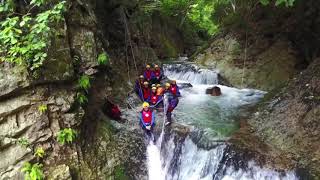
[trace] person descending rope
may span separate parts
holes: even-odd
[[[142,101],[149,102],[151,97],[151,89],[149,88],[149,84],[146,80],[143,84],[142,91],[141,89],[140,95],[139,95]]]
[[[150,65],[146,65],[146,68],[144,72],[144,76],[145,80],[147,80],[149,82],[154,78],[154,74],[152,70],[151,71],[151,66]]]
[[[153,71],[154,77],[153,82],[158,83],[160,83],[162,79],[163,75],[163,73],[160,67],[158,66],[160,65],[155,64],[154,66],[154,70]]]
[[[153,107],[155,108],[159,106],[162,101],[162,96],[158,95],[157,94],[157,89],[156,87],[152,87],[151,98],[150,102],[152,107]]]
[[[158,84],[156,85],[157,89],[157,95],[159,96],[163,96],[165,89],[160,85],[162,84]]]
[[[179,89],[179,87],[177,85],[175,80],[172,80],[171,82],[170,89],[171,93],[175,96],[180,97],[181,95]]]
[[[139,96],[141,93],[141,92],[143,85],[144,81],[144,77],[145,76],[141,75],[140,74],[139,79],[136,80],[135,85],[135,91]]]
[[[168,98],[168,108],[166,112],[166,114],[167,120],[165,124],[166,126],[170,124],[171,124],[172,120],[172,113],[173,111],[177,106],[179,102],[179,101],[178,97],[180,96],[180,92],[179,91],[179,96],[177,96],[178,88],[177,91],[172,91],[171,86],[171,84],[170,83],[166,83],[165,95],[166,94]],[[175,96],[173,93],[173,92],[176,94]]]
[[[142,128],[153,141],[154,141],[154,137],[152,132],[155,125],[155,115],[153,111],[149,108],[150,106],[148,102],[144,102],[142,106],[143,108],[141,112],[140,113],[140,124]]]

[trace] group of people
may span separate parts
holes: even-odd
[[[154,110],[158,109],[162,109],[164,106],[164,96],[166,95],[168,101],[166,109],[166,115],[167,119],[165,124],[168,125],[172,122],[172,112],[178,104],[180,100],[177,98],[181,96],[178,85],[174,79],[169,82],[165,82],[164,87],[161,83],[164,77],[162,69],[159,65],[155,64],[152,69],[151,65],[146,65],[143,75],[140,75],[135,84],[135,91],[139,97],[143,101],[142,108],[143,108],[140,114],[140,123],[143,129],[148,131],[152,131],[152,130],[155,125],[155,112]]]

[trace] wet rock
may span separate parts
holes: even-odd
[[[63,164],[64,165],[60,165],[54,168],[48,177],[48,180],[72,180],[71,173],[70,174],[70,169],[67,165]]]
[[[30,82],[28,80],[28,72],[22,67],[10,65],[10,64],[5,62],[1,62],[0,67],[0,97],[8,94],[28,86],[30,85]]]
[[[320,92],[319,85],[320,87],[320,60],[316,59],[303,73],[297,76],[296,80],[292,80],[287,87],[283,88],[276,96],[264,104],[256,115],[249,120],[249,122],[255,130],[255,134],[260,137],[273,147],[279,149],[287,154],[290,154],[290,158],[294,159],[304,167],[308,167],[314,175],[320,174],[319,167],[320,166],[319,161],[312,161],[313,158],[318,157],[320,153],[319,150],[320,145],[318,141],[320,137],[319,130],[319,121],[320,113],[319,100],[314,98],[308,99],[304,98],[312,93],[314,97],[319,96]],[[305,88],[308,83],[310,88]]]

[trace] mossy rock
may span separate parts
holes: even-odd
[[[128,175],[127,177],[124,167],[119,165],[120,166],[116,166],[115,168],[114,175],[114,179],[117,180],[128,180],[130,179]]]

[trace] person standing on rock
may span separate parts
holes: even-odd
[[[156,83],[160,83],[162,79],[163,75],[163,73],[160,67],[158,66],[160,65],[155,64],[154,66],[154,70],[153,71],[154,77],[153,82]]]
[[[139,96],[141,93],[144,81],[144,77],[145,76],[141,75],[140,74],[139,79],[136,80],[135,85],[135,91]]]
[[[150,106],[148,102],[144,102],[142,106],[143,109],[142,110],[140,113],[140,124],[142,128],[153,141],[154,139],[154,137],[152,132],[155,125],[155,113],[149,108]]]
[[[177,98],[180,96],[180,92],[177,90],[179,89],[173,90],[172,91],[171,85],[170,83],[166,83],[165,95],[168,99],[168,103],[166,113],[167,120],[165,124],[166,126],[171,124],[172,120],[172,113],[173,111],[177,106],[179,102],[179,99]],[[179,96],[178,97],[176,92],[179,92]],[[174,93],[176,94],[173,94]]]
[[[151,66],[150,65],[146,65],[146,68],[144,72],[144,76],[145,80],[147,80],[149,82],[154,78],[154,74],[152,70],[151,71]]]
[[[170,86],[170,91],[174,96],[179,97],[181,96],[178,85],[176,84],[176,80],[172,80]]]

